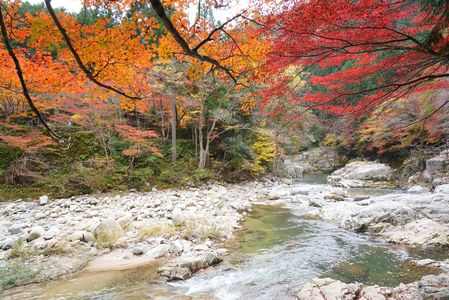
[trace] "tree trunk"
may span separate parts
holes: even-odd
[[[171,115],[172,135],[172,162],[176,162],[177,158],[176,140],[177,138],[177,114],[175,97],[173,94],[171,104],[171,111],[172,117]]]
[[[199,157],[198,168],[203,170],[206,166],[206,156],[208,155],[204,146],[203,137],[204,117],[204,105],[203,101],[200,101],[200,109],[199,122],[198,135],[199,153]]]
[[[166,140],[165,123],[165,115],[163,110],[163,106],[162,97],[160,97],[159,105],[160,105],[161,123],[161,134],[164,146],[166,144]]]

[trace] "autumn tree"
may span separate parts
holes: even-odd
[[[311,85],[310,91],[306,94],[298,93],[294,86],[289,85],[291,77],[276,77],[278,82],[271,82],[271,86],[265,93],[267,102],[273,95],[287,97],[291,103],[329,111],[336,115],[349,114],[359,116],[376,108],[422,92],[447,88],[449,74],[447,70],[448,64],[445,58],[449,55],[448,8],[446,1],[425,1],[391,0],[379,1],[369,0],[359,1],[339,0],[330,2],[323,0],[311,1],[287,1],[282,11],[268,18],[263,29],[273,40],[273,48],[267,69],[274,74],[278,74],[291,65],[297,67],[296,76],[307,78]],[[448,99],[433,110],[438,111],[449,102]]]

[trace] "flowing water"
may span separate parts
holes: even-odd
[[[295,211],[277,206],[256,206],[246,217],[242,230],[237,239],[227,245],[231,252],[221,265],[207,270],[184,282],[165,283],[157,281],[154,274],[156,266],[129,271],[94,273],[82,273],[74,278],[16,290],[11,294],[4,295],[6,299],[279,299],[289,299],[305,283],[313,277],[331,277],[347,282],[357,281],[369,284],[392,286],[417,280],[424,274],[434,272],[434,270],[418,268],[410,261],[424,257],[419,253],[414,253],[402,247],[389,245],[366,236],[346,231],[326,222],[301,218]],[[426,257],[438,257],[439,253],[426,253]]]

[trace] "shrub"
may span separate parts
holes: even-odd
[[[207,219],[203,218],[197,218],[199,219],[189,220],[185,222],[185,228],[183,232],[183,237],[188,238],[194,237],[203,240],[208,238],[213,239],[219,239],[223,237],[223,233],[219,226],[215,223],[210,223]]]
[[[9,255],[9,258],[28,258],[36,254],[33,248],[29,247],[26,246],[22,238],[18,238],[18,239],[14,241],[11,251]]]
[[[162,237],[169,238],[175,236],[177,233],[176,229],[173,223],[169,222],[157,222],[159,223],[155,223],[144,225],[138,229],[138,234],[139,238],[143,240],[149,237]]]
[[[206,181],[212,178],[212,174],[210,170],[206,169],[196,169],[194,172],[193,177],[198,181]]]
[[[329,147],[336,147],[338,146],[340,142],[337,137],[333,134],[328,134],[330,133],[326,134],[323,140],[323,145]]]

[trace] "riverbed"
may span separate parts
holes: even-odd
[[[359,282],[370,285],[393,286],[410,283],[419,280],[423,275],[439,273],[436,269],[416,266],[415,261],[425,258],[444,259],[448,257],[447,251],[441,249],[420,251],[404,246],[390,244],[378,237],[366,234],[360,234],[340,228],[330,222],[307,217],[303,209],[297,209],[291,205],[272,204],[277,202],[267,201],[262,204],[254,205],[251,211],[244,218],[241,229],[234,239],[225,242],[224,246],[229,250],[222,263],[198,273],[192,278],[186,281],[164,282],[157,277],[156,272],[158,265],[123,271],[95,272],[81,272],[72,277],[58,281],[18,288],[3,295],[4,299],[293,299],[299,288],[311,279],[317,277],[328,277],[347,282]],[[354,190],[352,192],[359,195],[371,195],[397,192],[378,189]],[[322,176],[306,178],[307,183],[323,185]]]

